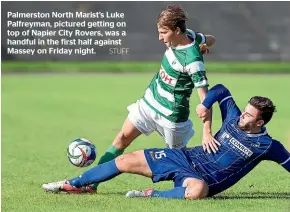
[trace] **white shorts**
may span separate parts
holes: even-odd
[[[128,118],[137,129],[141,132],[147,136],[149,136],[153,131],[157,131],[161,135],[165,141],[167,147],[172,148],[180,148],[185,147],[194,134],[194,130],[192,128],[193,125],[191,120],[187,120],[186,122],[175,123],[170,121],[162,116],[158,114],[153,110],[141,99],[135,103],[127,107],[128,111],[129,111]]]

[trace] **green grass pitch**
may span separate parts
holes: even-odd
[[[230,189],[210,199],[194,201],[156,199],[126,199],[124,196],[127,190],[148,188],[153,186],[157,189],[168,189],[172,187],[172,182],[164,182],[153,185],[150,179],[134,175],[125,174],[100,185],[98,194],[92,195],[56,195],[43,192],[41,185],[46,182],[60,180],[78,175],[87,169],[73,167],[66,158],[66,149],[69,142],[78,137],[85,137],[91,140],[97,147],[98,159],[111,143],[127,115],[126,107],[141,97],[151,79],[154,74],[89,74],[53,75],[48,74],[38,75],[26,74],[28,75],[2,75],[2,211],[9,212],[72,212],[84,211],[88,212],[105,211],[204,211],[264,211],[276,211],[285,212],[290,211],[290,180],[289,173],[278,165],[272,162],[263,162],[247,176]],[[248,99],[254,95],[262,95],[270,97],[277,106],[277,112],[267,127],[270,135],[279,140],[290,150],[290,117],[289,108],[290,75],[251,75],[209,74],[210,84],[223,83],[230,89],[241,109],[246,105]],[[149,137],[141,136],[126,151],[155,147],[164,147],[164,141],[155,133]],[[198,102],[198,96],[194,90],[191,101],[192,107],[191,117],[194,122],[196,133],[194,137],[190,142],[190,146],[200,145],[202,136],[201,132],[202,126],[201,122],[195,115],[195,106]],[[214,106],[213,130],[217,130],[221,123],[218,107]]]

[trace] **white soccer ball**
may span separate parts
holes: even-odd
[[[90,141],[84,138],[77,138],[70,143],[67,149],[67,156],[71,164],[78,167],[86,167],[92,164],[96,158],[96,149],[94,144]]]

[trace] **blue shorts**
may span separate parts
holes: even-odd
[[[183,181],[187,178],[194,178],[198,179],[203,180],[203,179],[196,169],[194,169],[192,164],[190,160],[186,156],[183,149],[172,149],[164,148],[162,149],[155,148],[151,149],[145,149],[144,151],[145,157],[150,168],[152,172],[152,179],[153,183],[161,181],[166,181],[173,180],[175,187],[182,187]]]

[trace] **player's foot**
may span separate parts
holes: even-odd
[[[64,181],[53,182],[51,183],[43,184],[42,187],[46,192],[61,193],[77,194],[84,193],[92,193],[97,192],[89,186],[85,186],[78,188],[75,187],[71,185],[70,184],[68,180],[64,180]]]
[[[154,189],[153,188],[149,188],[147,189],[142,191],[132,190],[127,192],[126,197],[130,198],[137,197],[150,197]]]

